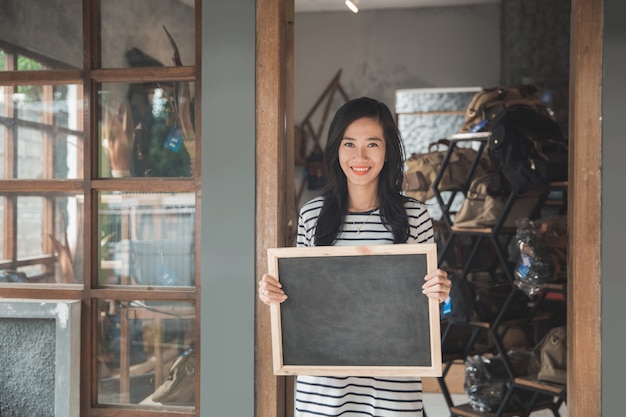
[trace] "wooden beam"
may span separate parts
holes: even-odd
[[[293,33],[293,0],[257,0],[257,7],[256,110],[256,220],[256,282],[267,269],[267,248],[284,246],[287,226],[292,215],[287,208],[286,181],[288,175],[286,161],[293,165],[293,145],[287,142],[293,142],[293,100],[292,95],[293,51],[288,52],[289,48],[293,49],[293,41],[289,40]],[[269,308],[256,298],[255,333],[255,417],[285,417],[285,378],[273,376]],[[293,172],[289,181],[293,182]]]
[[[570,51],[570,83],[569,182],[570,186],[568,226],[569,230],[567,316],[568,359],[567,396],[568,416],[573,417],[599,417],[601,413],[601,354],[600,350],[601,278],[600,264],[601,226],[601,128],[603,0],[572,0]]]

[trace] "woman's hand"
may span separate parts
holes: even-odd
[[[448,277],[447,272],[437,269],[432,271],[425,276],[425,282],[422,287],[422,292],[430,298],[438,300],[441,304],[449,295],[452,283]]]
[[[259,282],[259,289],[258,287],[259,298],[262,302],[268,305],[272,303],[280,303],[286,300],[287,296],[282,289],[280,282],[270,275],[266,273],[264,274]]]

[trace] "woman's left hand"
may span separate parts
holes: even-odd
[[[438,300],[441,304],[449,295],[452,283],[448,276],[447,272],[436,268],[436,270],[432,271],[425,276],[425,282],[422,287],[422,292],[430,298]]]

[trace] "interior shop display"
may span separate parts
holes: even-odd
[[[492,121],[497,114],[508,107],[519,105],[527,106],[537,113],[548,115],[547,107],[542,103],[538,88],[532,85],[524,84],[523,85],[507,86],[500,86],[489,88],[484,88],[473,96],[465,111],[465,120],[460,132],[465,133],[472,133],[482,131],[486,131],[490,129]]]
[[[557,123],[551,118],[537,112],[531,107],[523,105],[517,105],[504,109],[495,115],[490,130],[491,134],[487,147],[489,157],[502,173],[514,190],[519,193],[524,193],[547,185],[552,181],[562,181],[567,180],[568,170],[568,144]]]
[[[427,153],[418,154],[414,153],[405,161],[406,167],[402,189],[409,196],[423,202],[434,197],[432,186],[437,176],[441,171],[441,177],[439,181],[439,189],[443,191],[457,190],[462,188],[467,179],[467,175],[478,151],[471,148],[456,147],[448,156],[449,141],[444,138],[430,144]],[[475,169],[478,174],[488,169],[489,162],[486,157],[478,158],[478,164]],[[440,170],[447,156],[446,169]]]
[[[441,307],[441,315],[447,329],[442,335],[442,346],[447,348],[442,376],[437,379],[452,416],[525,416],[538,409],[550,408],[557,417],[566,392],[564,385],[547,385],[546,381],[534,379],[526,365],[539,336],[559,321],[564,302],[565,284],[557,282],[542,286],[540,291],[529,293],[520,288],[515,270],[517,258],[511,256],[510,247],[516,236],[518,219],[523,218],[541,223],[548,198],[556,189],[562,190],[564,182],[555,188],[551,182],[545,187],[538,187],[530,193],[521,194],[510,185],[503,173],[492,161],[491,171],[478,174],[474,168],[478,165],[475,158],[466,175],[469,180],[444,198],[439,184],[449,158],[442,165],[433,184],[433,192],[443,213],[442,224],[447,226],[447,231],[440,234],[446,238],[438,251],[439,264],[444,261],[454,283],[449,299]],[[466,377],[475,379],[465,386],[470,400],[467,404],[456,404],[447,387],[446,377],[451,363],[469,360],[471,365]],[[461,133],[450,138],[447,157],[451,155],[455,147],[468,142],[475,142],[473,148],[488,155],[487,148],[493,132]],[[523,353],[525,366],[522,373],[517,362],[518,357],[507,348],[512,329],[519,329],[523,335],[516,344]],[[449,252],[455,251],[461,239],[470,241],[469,256],[450,256]],[[456,195],[465,199],[458,213],[451,209],[450,200]],[[543,227],[556,242],[564,242],[558,236],[558,226]],[[450,331],[456,327],[465,327],[465,343],[459,347],[457,332]],[[491,262],[476,262],[485,251],[491,253]],[[474,205],[472,217],[463,212],[463,205]],[[478,223],[475,219],[486,214],[486,209],[490,216],[488,221]],[[494,208],[487,210],[485,199]],[[479,358],[480,362],[471,363],[471,358]],[[490,375],[486,381],[478,379]],[[464,215],[469,222],[464,224]]]

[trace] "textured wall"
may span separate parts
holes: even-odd
[[[31,300],[25,299],[4,299],[0,304],[0,417],[53,417],[78,417],[79,410],[80,348],[80,301]]]
[[[501,84],[506,85],[528,83],[536,85],[545,92],[545,102],[548,102],[564,132],[567,133],[569,68],[569,44],[571,0],[502,0],[501,7],[502,20],[501,67]]]
[[[396,92],[396,104],[395,109],[398,119],[398,125],[402,134],[407,157],[414,153],[424,153],[429,152],[429,144],[433,143],[442,138],[448,138],[452,135],[459,132],[464,122],[465,117],[464,112],[478,89],[474,88],[458,89],[422,89],[400,90]]]
[[[56,327],[54,319],[4,319],[0,320],[0,368],[0,417],[49,416],[55,416],[55,371]]]
[[[342,70],[340,82],[349,97],[369,95],[385,102],[393,109],[397,89],[487,86],[498,85],[500,73],[500,12],[498,3],[466,7],[451,7],[366,11],[355,14],[347,12],[319,13],[296,13],[294,28],[295,32],[295,122],[299,124],[338,70]]]

